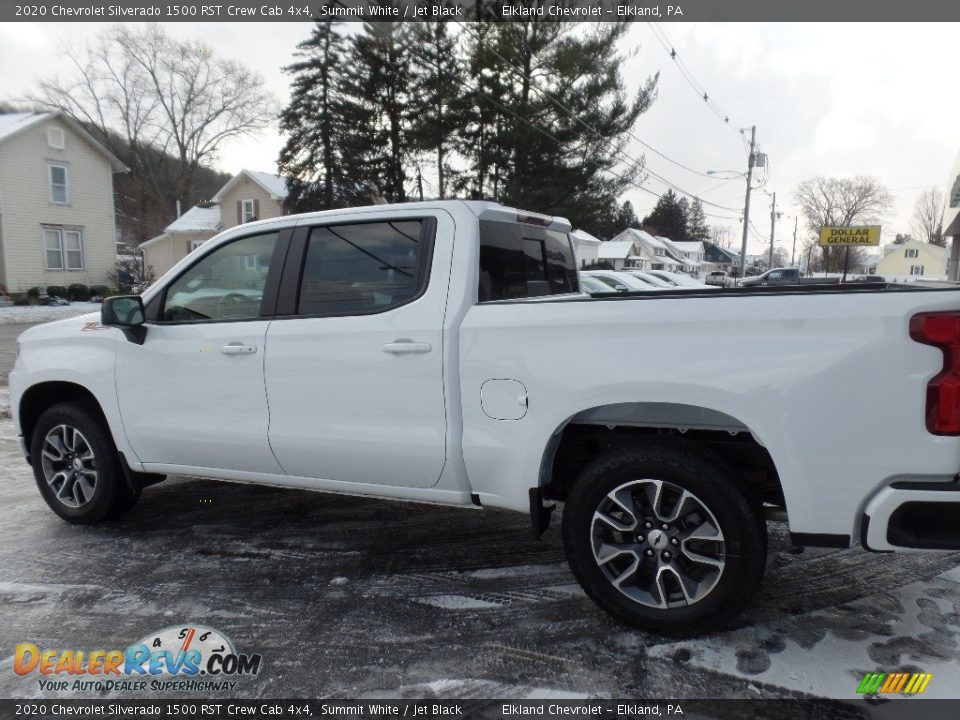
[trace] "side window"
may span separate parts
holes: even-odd
[[[513,223],[489,221],[480,221],[480,272],[478,298],[480,302],[531,297],[576,292],[578,288],[576,264],[569,236],[565,233]]]
[[[221,246],[195,263],[167,288],[161,316],[163,321],[231,320],[258,319],[264,287],[278,235],[274,232],[240,239]]]
[[[410,302],[420,296],[427,286],[433,239],[427,229],[432,225],[424,220],[402,220],[317,227],[312,230],[308,241],[297,309],[298,315],[351,315],[383,312]]]
[[[778,280],[782,279],[782,271],[771,271],[768,276],[768,280]]]

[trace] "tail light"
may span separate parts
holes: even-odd
[[[960,312],[946,312],[944,313],[922,313],[912,317],[910,323],[910,335],[913,340],[940,348],[944,354],[943,368],[928,384],[926,394],[926,425],[929,432],[938,435],[960,435]]]

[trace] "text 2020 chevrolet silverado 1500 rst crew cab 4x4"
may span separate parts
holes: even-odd
[[[546,528],[551,501],[563,501],[562,538],[571,569],[590,597],[617,618],[666,633],[718,627],[744,606],[759,584],[766,557],[764,506],[785,509],[795,543],[844,547],[858,541],[871,550],[960,547],[960,299],[957,292],[880,285],[847,288],[684,290],[586,296],[580,293],[567,222],[484,203],[449,201],[321,212],[251,223],[227,230],[181,261],[142,296],[105,300],[100,323],[88,316],[38,326],[23,333],[10,383],[15,422],[40,491],[52,510],[70,522],[86,523],[121,514],[135,503],[142,486],[168,473],[467,506],[497,507],[530,513],[536,533]]]

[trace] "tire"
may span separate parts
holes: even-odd
[[[589,597],[613,617],[640,628],[667,635],[690,635],[723,628],[745,608],[761,583],[766,560],[766,529],[761,507],[719,455],[693,449],[684,443],[659,442],[609,452],[597,458],[582,471],[565,501],[562,528],[563,545],[570,568]]]
[[[64,520],[76,524],[93,524],[107,518],[112,511],[132,507],[131,493],[122,474],[112,439],[97,414],[86,403],[66,402],[51,407],[42,414],[35,427],[31,441],[31,456],[35,479],[41,494],[51,509]]]

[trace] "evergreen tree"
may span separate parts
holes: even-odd
[[[703,210],[702,202],[698,198],[694,198],[687,217],[687,238],[692,241],[704,241],[710,239],[710,229]]]
[[[411,104],[408,112],[410,127],[410,140],[414,150],[428,154],[434,158],[437,181],[437,193],[440,198],[448,197],[456,179],[450,159],[458,134],[463,124],[463,90],[465,73],[457,59],[455,38],[449,34],[447,22],[426,21],[412,24],[411,41],[423,56],[413,58]]]
[[[296,61],[283,70],[293,76],[290,102],[281,114],[280,127],[288,136],[278,160],[279,172],[288,178],[288,205],[294,212],[342,207],[344,203],[344,188],[342,148],[346,129],[343,124],[343,101],[338,76],[343,61],[344,41],[338,30],[338,23],[317,21],[309,38],[297,45]]]
[[[680,200],[672,190],[667,190],[660,198],[653,210],[643,221],[643,225],[648,225],[655,229],[657,235],[678,241],[683,241],[687,239],[688,220],[685,199]]]

